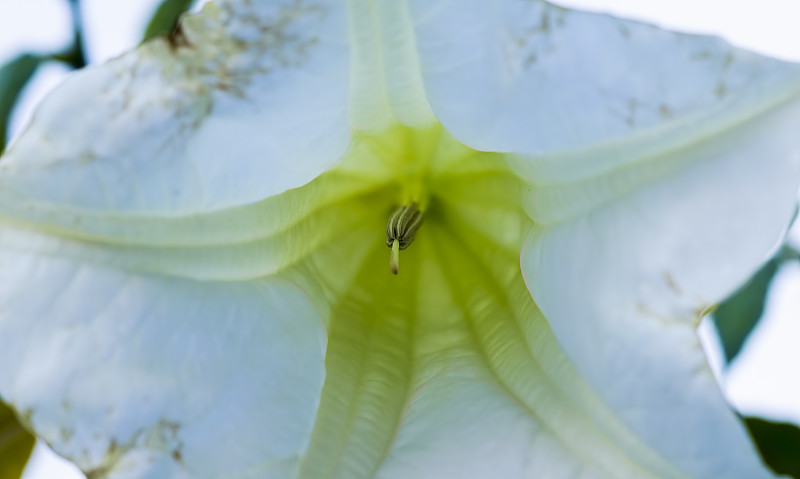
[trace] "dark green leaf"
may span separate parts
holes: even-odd
[[[67,0],[69,1],[73,23],[73,39],[72,43],[66,50],[52,55],[51,59],[62,62],[72,69],[81,69],[87,65],[86,51],[83,33],[83,19],[79,0]]]
[[[772,280],[779,267],[781,258],[776,257],[767,262],[744,286],[721,304],[714,314],[714,318],[726,358],[729,363],[737,356],[749,335],[755,327],[762,315],[765,303],[765,298]]]
[[[146,41],[158,36],[167,36],[173,33],[177,26],[180,16],[190,8],[194,0],[164,0],[157,9],[146,30],[143,41]]]
[[[0,479],[19,479],[29,458],[35,442],[35,437],[22,427],[11,409],[2,403],[0,403]]]
[[[0,154],[4,150],[7,138],[8,121],[21,92],[25,86],[32,77],[41,61],[41,57],[31,54],[22,54],[0,67]]]
[[[800,251],[789,245],[784,245],[779,255],[782,261],[800,261]]]
[[[774,472],[795,478],[800,479],[800,428],[791,424],[774,422],[754,417],[745,417],[744,421],[765,462]]]

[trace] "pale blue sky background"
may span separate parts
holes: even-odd
[[[721,353],[711,325],[706,321],[701,328],[709,356],[728,397],[737,408],[745,413],[800,423],[800,381],[797,374],[800,357],[800,266],[794,264],[782,270],[771,290],[765,317],[732,367],[727,371],[720,371]],[[726,0],[563,0],[555,2],[563,5],[609,12],[625,17],[643,19],[671,29],[720,35],[739,46],[784,59],[800,61],[800,2],[793,0],[768,0],[731,2]],[[0,64],[23,50],[48,52],[66,47],[72,34],[66,0],[0,0]],[[90,62],[102,62],[138,44],[146,25],[159,0],[82,0]],[[29,120],[35,106],[46,93],[64,79],[68,72],[62,67],[51,65],[41,70],[24,94],[19,108],[13,119],[12,132],[19,132]],[[23,479],[77,479],[83,477],[78,471],[40,445]],[[790,235],[794,244],[800,245],[800,225]]]

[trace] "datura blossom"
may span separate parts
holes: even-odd
[[[699,318],[747,277],[779,242],[793,213],[800,175],[800,67],[739,50],[716,38],[672,33],[640,23],[560,8],[543,1],[223,0],[188,18],[174,34],[73,76],[42,104],[31,125],[0,163],[0,393],[34,432],[94,478],[477,478],[771,478],[708,367],[697,333]]]

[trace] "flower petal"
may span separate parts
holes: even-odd
[[[0,251],[0,305],[0,364],[16,366],[0,368],[0,390],[43,439],[86,471],[113,478],[235,477],[240,478],[286,477],[296,471],[299,457],[304,453],[317,410],[324,375],[325,333],[319,315],[301,290],[278,279],[253,282],[204,283],[116,271],[62,259],[20,253],[5,246]],[[29,234],[2,230],[3,244],[9,235]]]
[[[788,224],[798,185],[797,145],[788,129],[800,120],[792,103],[800,92],[800,67],[768,59],[730,47],[719,39],[670,33],[651,26],[605,16],[566,10],[543,2],[410,2],[423,77],[431,108],[452,135],[476,149],[517,152],[514,170],[532,184],[524,207],[538,224],[521,259],[529,287],[568,356],[624,423],[658,453],[692,477],[764,477],[766,473],[743,428],[725,402],[705,362],[694,328],[700,311],[732,290],[765,256]]]
[[[794,101],[681,149],[667,151],[629,170],[621,170],[578,182],[552,183],[530,194],[528,209],[541,222],[530,236],[522,257],[522,266],[530,292],[550,322],[557,339],[581,373],[632,430],[691,477],[764,477],[757,456],[738,418],[728,408],[708,367],[696,331],[697,322],[708,309],[743,282],[776,246],[792,218],[800,176],[800,143],[795,130],[800,121],[800,101]]]
[[[800,92],[800,66],[783,63],[733,48],[718,38],[676,34],[648,25],[601,15],[569,10],[541,1],[507,0],[495,2],[443,0],[410,0],[423,81],[432,110],[452,136],[478,150],[514,152],[529,155],[519,167],[525,175],[538,183],[579,179],[599,174],[714,133],[763,111]]]
[[[0,202],[43,214],[90,213],[113,215],[183,216],[252,203],[306,183],[336,162],[350,143],[351,119],[358,125],[387,126],[392,120],[383,94],[384,86],[370,75],[372,58],[362,52],[377,43],[371,25],[348,21],[348,9],[340,2],[323,0],[312,2],[254,2],[232,0],[206,5],[201,15],[186,17],[179,32],[169,39],[156,39],[113,61],[78,72],[44,101],[32,124],[0,164]],[[360,5],[352,5],[351,16],[359,16]]]

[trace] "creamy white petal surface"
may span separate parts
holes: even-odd
[[[635,189],[619,199],[596,203],[597,208],[562,223],[543,225],[532,233],[522,256],[523,271],[531,293],[543,311],[562,347],[591,385],[638,435],[693,477],[758,477],[760,466],[739,420],[729,411],[708,366],[695,328],[705,309],[726,296],[754,270],[779,241],[793,215],[800,169],[800,144],[794,126],[800,122],[800,104],[793,103],[751,124],[745,124],[693,148],[666,154],[660,161],[688,162],[687,166],[647,182],[645,188]],[[598,190],[629,189],[625,172],[587,182],[578,189],[566,184],[562,187],[576,197],[581,190],[588,197]]]
[[[220,477],[288,477],[296,472],[298,460],[307,447],[324,377],[325,333],[317,312],[304,293],[293,285],[277,280],[243,283],[204,283],[117,271],[50,257],[26,254],[5,247],[0,255],[0,302],[2,306],[0,364],[13,366],[0,369],[0,389],[38,434],[87,472],[114,473],[113,478]],[[3,240],[17,232],[1,231]]]
[[[716,132],[794,96],[800,89],[800,66],[780,62],[734,48],[718,38],[678,34],[637,22],[620,20],[610,16],[569,10],[540,1],[504,0],[496,2],[445,0],[410,0],[410,4],[424,83],[433,112],[449,132],[465,144],[481,150],[513,152],[529,156],[520,167],[527,177],[539,183],[590,177],[689,143],[692,139]]]
[[[800,118],[800,67],[735,49],[717,38],[682,35],[608,16],[570,11],[540,2],[411,2],[424,81],[433,111],[456,138],[478,149],[515,152],[514,169],[532,184],[525,206],[536,225],[521,258],[527,284],[566,353],[598,393],[644,441],[691,477],[762,477],[766,475],[739,420],[728,410],[706,363],[695,329],[703,310],[725,296],[746,278],[776,245],[792,217],[800,175],[800,138],[796,133]]]
[[[91,67],[74,75],[43,103],[30,127],[3,160],[0,184],[3,200],[33,209],[71,209],[109,215],[175,215],[197,213],[250,203],[304,184],[333,164],[346,149],[350,133],[350,92],[352,56],[348,42],[347,11],[337,2],[251,2],[231,1],[208,5],[201,16],[189,18],[173,41],[156,40],[104,65]],[[351,102],[360,102],[356,91]]]
[[[589,467],[564,444],[554,439],[551,433],[505,395],[502,389],[494,385],[492,375],[476,373],[476,365],[453,369],[433,378],[419,391],[406,415],[406,421],[389,456],[376,473],[375,478],[406,478],[434,479],[446,477],[458,478],[489,479],[500,477],[517,478],[537,478],[545,471],[549,479],[633,477],[622,462],[611,472]]]
[[[735,288],[775,246],[790,218],[800,177],[800,142],[793,133],[800,122],[800,68],[737,50],[717,39],[671,33],[649,26],[529,1],[436,0],[323,2],[230,0],[208,5],[170,40],[158,40],[103,66],[82,71],[45,101],[32,125],[0,163],[0,365],[0,392],[55,449],[100,478],[456,478],[650,479],[771,478],[708,370],[694,327],[702,310]],[[388,273],[385,222],[398,203],[425,197],[427,211],[415,245],[403,252],[400,276]]]

